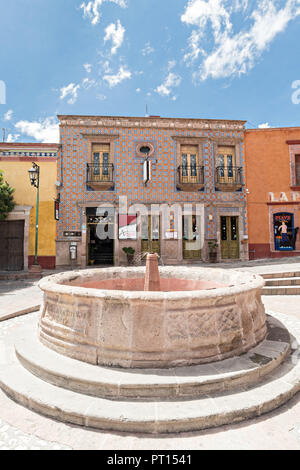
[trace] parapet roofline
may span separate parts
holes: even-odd
[[[284,130],[289,131],[297,130],[300,131],[300,126],[295,126],[291,127],[279,127],[261,128],[252,128],[246,129],[246,131],[247,133],[252,132],[268,132]]]
[[[156,116],[146,116],[148,117],[141,116],[137,117],[131,116],[113,116],[105,115],[107,116],[99,115],[57,115],[57,117],[60,121],[68,119],[76,120],[87,119],[97,119],[95,120],[104,119],[118,120],[123,119],[130,121],[141,120],[145,121],[146,120],[152,121],[156,119],[157,120],[170,121],[191,122],[190,121],[194,122],[209,123],[218,123],[239,124],[245,125],[247,121],[245,120],[216,119],[196,118],[167,117]]]
[[[16,143],[0,142],[0,148],[7,148],[14,149],[12,148],[21,149],[25,148],[28,149],[30,148],[35,149],[54,149],[52,148],[59,149],[62,145],[58,143],[48,143],[50,144],[42,143]]]

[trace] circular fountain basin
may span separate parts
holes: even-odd
[[[185,268],[171,267],[159,268],[161,288],[160,292],[143,291],[145,268],[122,268],[94,269],[64,273],[45,278],[38,283],[44,294],[39,330],[40,339],[44,345],[64,355],[86,362],[99,365],[132,368],[168,368],[217,361],[244,353],[264,339],[266,334],[266,315],[261,299],[261,290],[265,282],[260,276],[238,271],[192,267]]]

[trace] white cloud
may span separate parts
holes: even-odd
[[[140,87],[139,89],[138,87],[136,90],[137,93],[140,93],[141,91]]]
[[[109,40],[113,41],[112,42],[111,54],[114,55],[116,52],[118,48],[120,48],[123,42],[125,33],[125,29],[121,24],[119,19],[116,24],[112,23],[105,29],[105,34],[106,32],[104,39],[105,42]]]
[[[9,110],[5,113],[4,118],[5,121],[10,121],[12,118],[13,114],[13,110]]]
[[[154,52],[154,48],[151,46],[150,42],[148,42],[144,45],[146,46],[142,49],[142,55],[144,56],[149,55]]]
[[[182,80],[180,76],[172,72],[170,72],[162,84],[158,86],[155,90],[156,92],[162,96],[168,96],[171,94],[172,88],[177,87],[180,85],[181,81]]]
[[[78,91],[80,87],[80,85],[75,85],[74,83],[70,83],[70,84],[66,86],[61,88],[60,91],[61,92],[60,99],[62,100],[68,96],[70,96],[70,98],[68,101],[69,104],[73,104],[77,101],[78,95]]]
[[[104,2],[109,2],[114,3],[118,5],[124,9],[127,5],[127,0],[91,0],[87,2],[83,2],[80,6],[80,7],[83,11],[84,17],[88,17],[93,25],[97,24],[99,22],[101,15],[101,7]]]
[[[233,2],[229,0],[190,0],[181,18],[182,22],[195,27],[189,39],[189,51],[185,56],[185,60],[196,60],[200,54],[204,57],[199,69],[197,77],[204,81],[207,77],[221,78],[239,75],[247,72],[254,66],[256,61],[269,46],[274,39],[279,33],[283,32],[290,21],[300,14],[299,0],[258,0],[250,13],[248,2],[244,0],[237,0]],[[244,23],[250,23],[243,29],[234,33],[234,23],[233,16],[237,11],[244,14]],[[205,50],[203,46],[212,42],[213,46],[212,50]],[[243,25],[243,20],[238,22]]]
[[[25,121],[27,120],[20,121],[15,124],[15,128],[22,134],[27,136],[32,137],[37,141],[44,143],[55,143],[59,142],[59,125],[54,117],[48,117],[43,120],[37,121]]]
[[[132,75],[130,71],[125,69],[123,66],[120,66],[120,68],[117,74],[108,74],[103,76],[103,80],[105,80],[111,88],[114,87],[123,81],[127,79],[130,79]]]
[[[84,69],[85,69],[86,73],[91,73],[92,67],[92,65],[88,63],[87,63],[83,65]]]
[[[87,89],[91,88],[92,87],[97,85],[97,83],[95,79],[84,78],[82,81],[82,88]]]
[[[170,60],[168,63],[168,71],[172,70],[176,65],[176,61],[174,60]]]
[[[268,122],[264,123],[260,124],[259,123],[258,128],[262,129],[266,129],[271,127]]]
[[[97,94],[96,97],[97,100],[102,101],[104,101],[108,98],[103,94]]]
[[[7,138],[7,142],[10,143],[16,142],[20,136],[20,134],[10,134],[12,133],[8,134]]]

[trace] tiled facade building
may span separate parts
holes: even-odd
[[[161,255],[163,262],[170,264],[188,264],[209,259],[209,250],[217,243],[217,260],[248,259],[248,247],[244,160],[244,121],[161,118],[157,116],[142,118],[124,117],[76,116],[60,116],[61,156],[58,168],[60,211],[56,240],[57,266],[70,265],[70,246],[77,250],[75,264],[82,266],[102,264],[126,264],[126,255],[121,248],[132,247],[139,263],[143,252],[156,251]],[[162,213],[163,203],[171,208],[167,222]],[[143,212],[155,204],[154,213]],[[112,236],[99,236],[99,230]],[[129,210],[124,209],[126,195]]]

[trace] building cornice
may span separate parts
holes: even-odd
[[[175,118],[147,117],[127,117],[105,116],[87,116],[65,115],[59,115],[58,117],[61,127],[82,127],[97,128],[101,127],[112,128],[148,128],[177,130],[212,130],[235,131],[244,131],[246,121],[234,120],[222,120]]]
[[[1,142],[0,145],[0,150],[4,150],[9,149],[13,150],[16,149],[19,151],[23,150],[21,149],[26,149],[27,153],[31,148],[33,151],[37,151],[39,149],[40,149],[44,151],[47,149],[57,149],[57,150],[61,148],[61,144],[49,143],[50,144],[36,143],[15,143]]]

